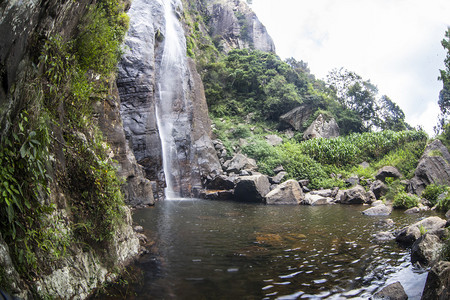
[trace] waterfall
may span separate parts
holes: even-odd
[[[187,84],[186,82],[187,74],[186,42],[182,25],[178,19],[176,13],[176,9],[181,7],[181,2],[178,0],[163,0],[163,4],[165,24],[165,28],[163,50],[159,72],[158,89],[159,101],[156,106],[156,115],[158,128],[162,145],[162,154],[166,185],[165,194],[167,199],[179,198],[183,196],[182,186],[181,181],[183,176],[182,165],[189,160],[189,154],[184,151],[182,145],[186,143],[189,139],[189,130],[190,126],[187,117],[186,107],[187,107],[185,91],[187,90]]]

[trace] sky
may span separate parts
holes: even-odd
[[[429,134],[433,136],[433,127],[437,124],[439,111],[437,103],[442,84],[438,79],[439,69],[443,69],[446,52],[440,43],[450,25],[450,0],[444,0],[253,0],[252,8],[273,39],[279,56],[283,59],[291,57],[308,63],[311,73],[320,79],[325,79],[328,72],[335,68],[344,68],[359,74],[365,80],[369,80],[378,87],[379,95],[386,95],[400,106],[405,113],[407,122],[414,127],[421,125]]]

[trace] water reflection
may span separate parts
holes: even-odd
[[[144,272],[143,281],[129,284],[135,294],[132,299],[294,299],[324,298],[331,299],[367,298],[387,282],[402,279],[411,299],[420,299],[420,286],[424,284],[426,274],[411,267],[407,250],[399,248],[394,242],[377,244],[373,242],[373,233],[391,228],[377,217],[362,216],[361,211],[367,207],[338,205],[325,207],[248,205],[239,203],[196,201],[168,201],[159,203],[156,207],[135,211],[134,221],[143,226],[149,238],[155,242],[154,253],[146,257],[138,267]],[[419,217],[396,212],[391,216],[397,228],[412,223]],[[154,261],[150,264],[144,262],[150,258]],[[414,286],[408,287],[408,282],[414,282]]]

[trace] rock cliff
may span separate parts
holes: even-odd
[[[162,122],[168,122],[172,118],[176,119],[174,126],[168,134],[174,137],[175,148],[173,156],[175,163],[164,175],[163,162],[163,149],[161,132],[158,127],[157,109],[161,102],[162,79],[161,68],[164,52],[165,43],[168,43],[167,24],[164,11],[164,3],[170,3],[173,13],[181,15],[183,8],[182,3],[178,1],[167,1],[162,3],[158,1],[147,1],[135,0],[131,6],[129,13],[131,20],[126,44],[128,48],[119,66],[118,85],[122,104],[121,109],[126,134],[138,162],[144,166],[147,178],[157,183],[159,197],[163,196],[163,189],[166,185],[166,177],[174,177],[174,189],[179,196],[185,197],[194,196],[196,188],[202,187],[208,179],[212,179],[222,171],[211,140],[211,132],[207,106],[201,79],[197,72],[195,63],[183,51],[182,58],[185,68],[178,83],[173,89],[178,90],[173,92],[180,101],[172,105],[173,111],[171,115],[164,115]],[[186,40],[181,40],[182,45],[186,50]]]
[[[86,18],[95,8],[105,11],[109,8],[90,0],[70,1],[1,1],[0,6],[0,129],[1,133],[0,178],[4,184],[1,188],[0,211],[1,230],[0,235],[0,287],[10,293],[25,299],[39,297],[66,299],[73,298],[83,299],[106,281],[125,264],[138,255],[139,241],[131,226],[131,214],[123,201],[136,205],[153,203],[150,181],[146,179],[132,152],[128,148],[122,125],[118,93],[113,74],[98,74],[90,69],[86,74],[73,66],[79,66],[81,59],[78,55],[77,41],[83,25],[92,24]],[[111,4],[117,6],[117,14],[128,4],[116,1]],[[103,22],[108,13],[91,17],[98,22]],[[119,177],[124,179],[124,186],[120,193]],[[85,98],[76,93],[83,93],[82,87],[87,89]],[[82,106],[74,101],[82,99],[86,101]]]
[[[249,7],[245,1],[239,0],[214,0],[208,2],[207,9],[210,17],[207,25],[210,27],[210,32],[211,36],[215,42],[223,51],[228,52],[233,49],[237,49],[250,48],[267,52],[275,52],[275,46],[264,25],[259,20],[256,15]]]

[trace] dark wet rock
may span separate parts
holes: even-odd
[[[333,204],[334,202],[332,198],[324,196],[317,194],[312,194],[312,191],[311,193],[307,193],[301,203],[301,204],[306,205],[316,206],[320,205],[324,205]]]
[[[248,157],[242,154],[238,153],[230,160],[226,161],[224,165],[223,166],[226,171],[230,173],[234,173],[238,174],[242,170],[247,170],[253,171],[257,169],[257,165],[255,160]]]
[[[396,237],[396,241],[400,243],[408,246],[413,244],[417,239],[421,237],[422,233],[429,232],[427,233],[442,235],[443,228],[446,226],[447,221],[435,216],[429,217],[404,228],[400,230]]]
[[[224,175],[220,175],[215,177],[212,181],[207,184],[206,188],[210,190],[229,190],[234,188],[235,186],[235,182],[237,181],[237,177],[231,177]]]
[[[234,191],[232,190],[204,190],[200,192],[199,197],[199,198],[209,200],[233,200],[234,198]]]
[[[272,146],[276,146],[282,144],[283,140],[282,138],[276,135],[268,135],[264,137],[269,145],[270,144]]]
[[[390,241],[395,239],[395,237],[392,232],[386,231],[381,231],[376,234],[375,235],[375,240],[379,242],[383,242]]]
[[[261,202],[261,203],[265,201],[265,196],[269,193],[270,189],[270,184],[267,176],[263,175],[254,175],[248,176],[240,177],[236,185],[234,194],[236,200],[244,202]]]
[[[445,215],[446,219],[449,220],[450,218],[450,211],[449,209]]]
[[[344,204],[358,204],[371,203],[373,199],[372,198],[372,194],[369,193],[365,191],[364,187],[363,187],[359,185],[347,190],[340,190],[337,195],[336,198],[336,202]]]
[[[287,172],[282,171],[280,172],[275,176],[271,178],[270,177],[270,182],[273,184],[277,184],[281,183],[286,176],[287,176]]]
[[[308,179],[302,179],[304,180],[299,180],[298,183],[299,183],[302,188],[303,186],[303,188],[308,186],[310,182]]]
[[[420,159],[413,178],[409,181],[408,191],[415,194],[420,195],[428,184],[433,184],[450,185],[450,154],[447,148],[442,143],[440,140],[435,140],[427,146],[424,153]]]
[[[450,262],[446,261],[440,261],[434,265],[428,274],[425,286],[422,296],[421,300],[440,299],[450,299]]]
[[[305,130],[304,123],[308,121],[308,120],[314,112],[312,108],[308,106],[304,105],[297,107],[286,113],[280,117],[280,127],[284,129],[285,128],[292,128],[297,131],[302,131],[304,128]]]
[[[381,299],[400,300],[405,300],[409,299],[403,287],[400,282],[396,282],[391,284],[390,284],[382,289],[382,290],[374,294],[373,299]]]
[[[402,176],[402,175],[398,170],[398,169],[392,166],[385,166],[378,170],[378,171],[375,177],[376,179],[386,183],[386,178],[389,177],[396,179],[401,178]]]
[[[379,199],[387,193],[388,189],[387,185],[382,181],[380,180],[376,180],[375,183],[374,181],[370,187],[370,189],[374,194],[377,199]]]
[[[329,118],[323,115],[324,114],[320,114],[306,130],[303,135],[303,139],[307,140],[315,138],[333,138],[339,136],[339,126],[334,118]]]
[[[294,204],[298,205],[302,200],[304,196],[301,188],[297,181],[293,180],[289,180],[279,185],[273,190],[269,192],[266,196],[266,204]]]
[[[438,236],[429,233],[425,233],[425,234],[415,241],[411,248],[411,262],[414,263],[419,262],[422,266],[426,266],[438,260],[441,248],[442,248],[443,244]]]
[[[363,211],[362,214],[369,216],[387,216],[391,214],[392,210],[392,208],[383,204],[375,206],[374,206]]]

